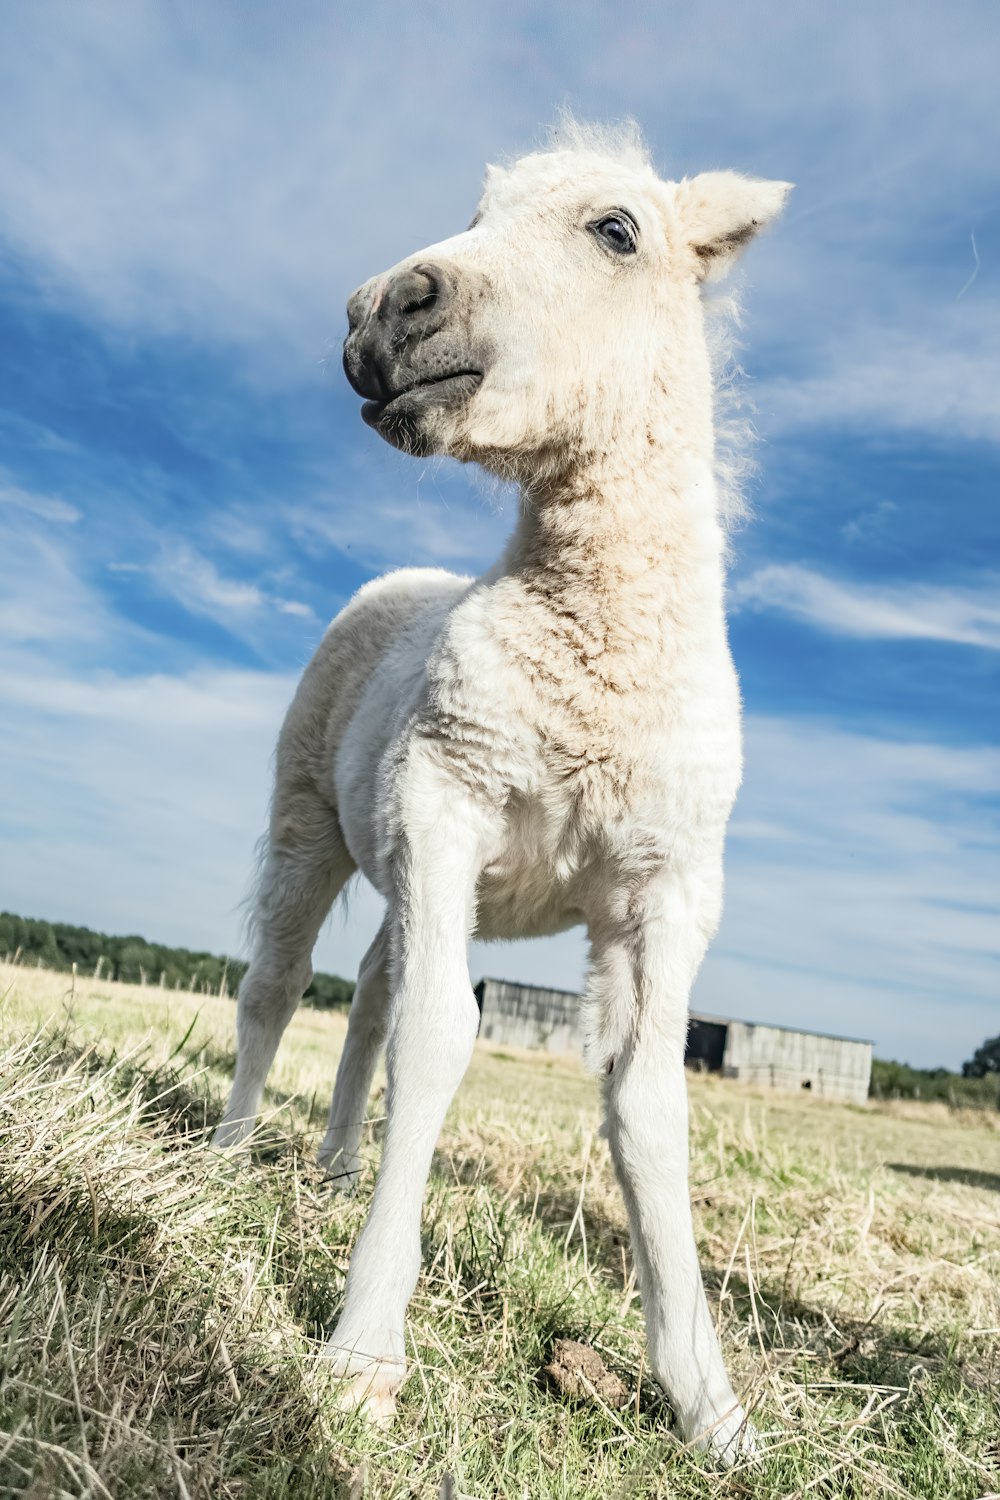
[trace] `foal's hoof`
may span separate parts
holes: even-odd
[[[344,1346],[342,1342],[331,1340],[324,1349],[323,1357],[330,1361],[331,1372],[340,1382],[335,1397],[336,1407],[345,1412],[357,1411],[376,1426],[387,1428],[392,1424],[396,1413],[396,1397],[406,1376],[405,1361],[401,1358],[371,1356]]]
[[[750,1422],[741,1406],[737,1406],[705,1431],[705,1427],[694,1436],[694,1445],[709,1454],[719,1466],[729,1469],[739,1462],[753,1462],[760,1457],[760,1447],[756,1430]]]
[[[352,1195],[357,1186],[361,1170],[361,1157],[354,1153],[346,1152],[339,1146],[328,1147],[324,1142],[317,1154],[317,1162],[324,1174],[327,1182],[332,1189],[346,1195]]]
[[[224,1120],[217,1126],[210,1143],[212,1151],[225,1155],[237,1162],[248,1161],[250,1153],[249,1138],[252,1133],[252,1126],[248,1128],[246,1122],[239,1120],[228,1121]]]

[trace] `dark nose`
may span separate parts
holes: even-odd
[[[405,270],[394,277],[385,290],[377,314],[379,320],[395,329],[396,337],[427,336],[438,328],[443,320],[448,300],[446,283],[440,270],[432,265],[419,265]]]
[[[444,323],[451,298],[450,283],[442,268],[429,264],[419,264],[400,271],[390,279],[377,284],[371,292],[356,292],[348,302],[349,331],[344,350],[344,369],[357,392],[371,399],[381,399],[407,383],[402,361],[408,346],[429,339]]]
[[[427,264],[407,268],[366,295],[365,288],[354,293],[348,303],[349,336],[356,334],[367,320],[382,325],[378,333],[395,332],[405,337],[418,333],[426,336],[440,325],[450,297],[450,289],[441,268]]]

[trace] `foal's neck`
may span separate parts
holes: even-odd
[[[550,599],[555,610],[602,620],[607,627],[664,606],[690,629],[723,618],[724,550],[710,450],[703,445],[670,450],[643,434],[643,452],[605,454],[523,494],[521,517],[504,556],[503,571],[520,578],[534,595]]]

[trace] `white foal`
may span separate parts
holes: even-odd
[[[741,774],[739,694],[724,627],[724,541],[713,469],[713,392],[700,292],[780,210],[788,187],[714,172],[675,184],[659,180],[636,142],[612,149],[583,133],[571,144],[492,170],[471,228],[374,278],[351,298],[344,364],[367,423],[400,449],[475,461],[522,486],[521,516],[502,560],[476,582],[437,571],[401,571],[368,584],[332,624],[304,676],[281,733],[268,853],[257,898],[254,956],[239,994],[237,1079],[216,1144],[237,1145],[252,1130],[278,1040],[308,980],[316,933],[349,875],[359,867],[387,900],[386,918],[362,966],[320,1158],[337,1180],[354,1183],[365,1103],[382,1042],[388,1038],[385,1148],[368,1218],[353,1253],[340,1320],[327,1347],[350,1401],[387,1420],[405,1374],[403,1318],[419,1272],[421,1203],[433,1148],[476,1039],[478,1016],[467,969],[467,939],[539,935],[586,923],[593,957],[584,1010],[589,1063],[602,1076],[610,1146],[627,1205],[654,1372],[671,1397],[682,1433],[729,1461],[754,1441],[725,1369],[697,1267],[687,1183],[687,1108],[683,1061],[689,989],[720,915],[724,829]]]

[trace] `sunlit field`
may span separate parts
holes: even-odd
[[[764,1434],[764,1458],[722,1476],[673,1437],[669,1406],[644,1369],[642,1327],[622,1208],[599,1127],[597,1087],[576,1064],[480,1046],[450,1114],[424,1207],[424,1267],[408,1323],[410,1371],[395,1426],[386,1433],[339,1414],[317,1348],[336,1318],[351,1246],[364,1214],[379,1153],[380,1087],[372,1103],[366,1175],[355,1199],[335,1196],[313,1165],[345,1026],[343,1016],[300,1009],[280,1050],[254,1155],[241,1169],[205,1149],[206,1130],[219,1116],[233,1062],[234,1002],[0,965],[0,1492],[47,1496],[142,1497],[512,1497],[909,1497],[972,1500],[1000,1490],[1000,1119],[926,1104],[851,1106],[691,1078],[692,1187],[700,1254],[730,1367]],[[545,1374],[556,1338],[584,1341],[624,1386],[623,1406],[592,1386],[572,1396]]]

